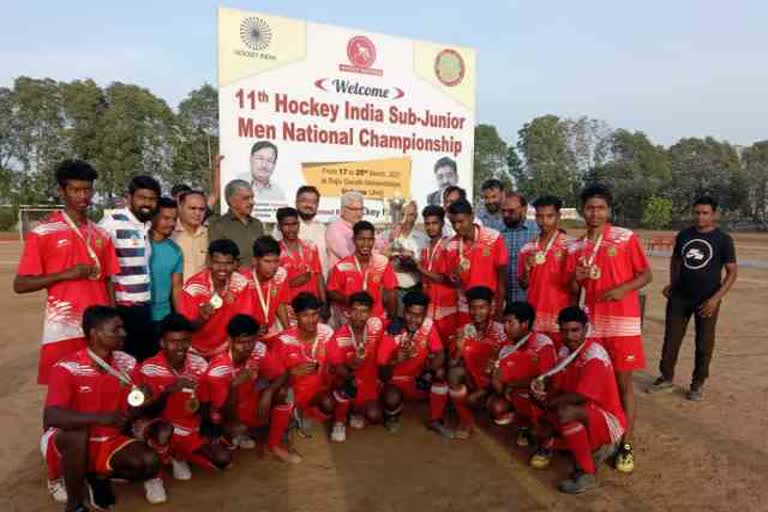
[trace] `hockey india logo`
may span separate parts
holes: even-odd
[[[272,36],[272,30],[268,23],[262,19],[257,17],[249,17],[242,20],[240,26],[240,34],[242,42],[250,49],[256,51],[260,51],[266,49],[271,42]]]
[[[466,68],[465,63],[461,55],[456,51],[452,49],[444,49],[435,57],[434,69],[436,76],[441,83],[449,87],[455,86],[462,82],[466,72]]]

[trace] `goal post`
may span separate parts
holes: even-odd
[[[55,211],[63,209],[63,206],[51,205],[20,205],[18,209],[18,218],[17,227],[20,239],[23,243],[26,234],[40,223],[40,221]]]

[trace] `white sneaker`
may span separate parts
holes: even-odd
[[[172,472],[173,478],[177,480],[190,480],[192,476],[191,470],[189,464],[185,461],[171,458]]]
[[[334,442],[342,442],[346,441],[346,428],[345,424],[340,422],[336,422],[333,426],[330,438]]]
[[[362,415],[358,414],[351,414],[349,423],[351,428],[357,430],[361,430],[365,428],[366,424],[365,419]]]
[[[66,503],[68,498],[67,492],[64,483],[64,479],[58,479],[54,480],[48,480],[47,485],[48,491],[51,496],[55,502],[60,503]]]
[[[151,504],[161,504],[167,502],[167,497],[162,478],[157,477],[152,479],[144,481],[145,495],[147,501]]]
[[[253,439],[246,435],[242,435],[235,438],[233,443],[241,449],[248,450],[254,449],[256,447],[256,443]]]

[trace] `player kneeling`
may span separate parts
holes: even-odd
[[[472,410],[482,408],[488,401],[492,393],[491,376],[499,351],[505,340],[504,328],[502,324],[492,320],[492,309],[493,293],[488,287],[475,287],[468,290],[466,294],[471,321],[460,328],[457,336],[454,354],[449,363],[448,376],[449,395],[459,417],[459,426],[456,432],[456,438],[465,439],[470,436],[474,425],[474,418]]]
[[[504,328],[507,342],[500,349],[492,380],[496,394],[491,400],[489,407],[492,418],[499,426],[515,422],[519,428],[516,443],[523,448],[536,440],[537,447],[531,462],[534,467],[541,468],[548,466],[551,456],[551,448],[533,438],[533,430],[543,412],[530,397],[529,392],[531,382],[533,378],[550,370],[555,364],[557,357],[555,344],[548,336],[531,331],[535,321],[535,312],[528,302],[512,302],[506,306],[504,313]]]
[[[588,320],[586,313],[577,307],[567,307],[559,313],[558,322],[563,343],[569,354],[555,368],[534,380],[531,389],[534,396],[547,412],[546,418],[555,434],[559,436],[575,460],[575,468],[569,479],[562,482],[558,488],[563,492],[576,494],[598,486],[596,475],[598,465],[609,459],[616,451],[626,424],[625,415],[622,408],[611,360],[605,348],[599,343],[586,337]],[[554,384],[547,392],[545,379],[554,375]]]
[[[232,460],[231,453],[219,444],[211,444],[200,433],[201,418],[200,413],[202,403],[208,402],[206,387],[202,382],[208,367],[207,362],[200,356],[190,353],[190,349],[194,327],[188,319],[181,314],[171,313],[159,323],[161,350],[157,355],[143,362],[139,371],[139,381],[151,390],[151,399],[144,409],[154,417],[144,423],[141,437],[148,439],[150,446],[157,447],[162,460],[171,460],[173,478],[180,480],[190,480],[191,474],[188,461],[207,469],[223,469],[229,466]]]
[[[206,376],[210,401],[210,416],[212,422],[220,427],[224,439],[232,448],[253,449],[256,445],[253,437],[257,428],[269,426],[266,445],[267,451],[284,462],[297,463],[301,461],[300,457],[282,445],[290,422],[292,406],[286,402],[284,388],[286,378],[278,368],[274,356],[261,341],[257,341],[260,326],[251,316],[237,315],[227,324],[228,350],[211,360]]]
[[[372,316],[373,298],[366,292],[358,292],[350,296],[348,301],[349,315],[349,322],[336,330],[328,348],[328,361],[333,377],[335,392],[346,399],[352,399],[352,410],[349,423],[353,429],[363,429],[366,423],[377,424],[381,422],[383,413],[379,400],[377,353],[383,333],[383,323],[380,318]],[[343,442],[346,438],[346,428],[344,420],[336,419],[332,431],[332,441]]]
[[[289,384],[293,392],[293,399],[297,412],[301,429],[304,430],[305,418],[312,417],[323,420],[332,414],[335,425],[346,423],[350,405],[350,399],[341,393],[332,391],[331,376],[328,366],[328,351],[333,332],[329,326],[320,322],[320,312],[322,305],[315,296],[307,292],[302,292],[294,298],[291,304],[296,316],[296,325],[280,333],[275,342],[275,350],[281,366],[286,372]],[[345,432],[335,428],[331,435],[332,440],[342,442],[345,438]]]
[[[88,510],[84,504],[84,480],[87,480],[93,506],[101,511],[111,508],[116,502],[109,479],[114,478],[145,482],[146,497],[150,503],[166,502],[166,495],[159,473],[161,465],[157,454],[143,443],[128,435],[131,419],[139,415],[149,392],[136,385],[136,359],[120,350],[126,335],[123,323],[116,309],[105,306],[91,306],[84,311],[82,325],[87,347],[62,358],[51,370],[44,412],[44,426],[46,430],[41,441],[41,448],[48,464],[49,475],[63,475],[67,498],[67,510]]]
[[[423,400],[429,397],[430,403],[430,417],[429,428],[448,438],[454,438],[454,433],[443,424],[443,415],[447,399],[447,387],[444,381],[444,367],[445,357],[442,344],[433,320],[427,317],[429,298],[421,292],[410,291],[403,297],[404,311],[404,318],[394,320],[388,327],[378,351],[378,362],[384,384],[381,396],[384,408],[385,426],[390,432],[397,432],[399,428],[399,416],[406,400]]]

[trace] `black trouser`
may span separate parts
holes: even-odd
[[[684,298],[672,296],[668,299],[666,313],[665,332],[660,370],[662,376],[665,380],[672,381],[674,377],[674,371],[678,357],[679,351],[691,317],[693,314],[695,325],[695,363],[692,378],[692,387],[700,387],[707,378],[709,373],[709,367],[714,350],[716,325],[719,312],[719,306],[711,317],[702,317],[695,309],[701,304]]]
[[[117,306],[118,311],[123,321],[126,332],[126,339],[122,350],[135,357],[138,361],[142,361],[157,354],[158,350],[158,337],[155,328],[155,324],[151,318],[151,309],[149,304],[143,304],[126,306],[122,305]]]

